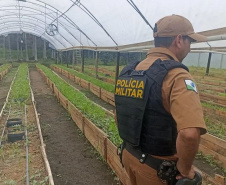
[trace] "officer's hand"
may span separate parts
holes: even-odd
[[[180,173],[180,174],[177,175],[176,178],[178,180],[182,178],[184,178],[193,179],[195,176],[195,172],[193,168],[193,167],[188,171],[184,171],[181,167],[179,162],[178,160],[177,167],[177,168]]]

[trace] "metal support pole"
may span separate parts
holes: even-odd
[[[28,54],[27,40],[27,34],[25,33],[24,32],[25,36],[24,34],[25,38],[25,55],[26,53],[25,61],[29,61]]]
[[[6,59],[6,40],[5,36],[3,36],[3,40],[4,44],[3,47],[4,51],[3,54],[3,58]]]
[[[83,74],[84,71],[84,50],[82,50],[82,57],[81,70]]]
[[[57,65],[59,62],[59,51],[57,51]]]
[[[198,67],[200,67],[200,61],[201,53],[199,53],[198,60]]]
[[[21,60],[23,60],[23,43],[24,45],[23,40],[23,34],[21,34],[21,41],[20,39],[21,47]]]
[[[117,52],[117,56],[116,67],[116,71],[115,75],[116,73],[115,78],[115,84],[116,84],[119,74],[119,68],[120,56],[120,52]]]
[[[35,56],[35,61],[38,61],[37,54],[37,43],[36,36],[34,36],[34,44],[35,54],[34,52]]]
[[[12,61],[11,50],[11,44],[10,39],[10,35],[8,35],[8,49],[9,47],[8,56],[8,61]]]
[[[46,60],[47,59],[46,52],[46,40],[43,40],[44,47],[43,50],[43,59]]]
[[[54,58],[53,53],[53,49],[51,49],[51,59],[53,59]]]
[[[62,62],[62,50],[60,53],[60,62],[62,65],[63,60]]]
[[[19,47],[19,37],[17,33],[17,59],[19,62],[19,52],[20,54]]]
[[[95,64],[95,78],[98,78],[98,59],[99,55],[97,54],[100,52],[96,51],[96,55]]]
[[[222,69],[223,62],[223,58],[224,56],[225,55],[221,54],[221,60],[220,65],[220,69]]]
[[[74,69],[75,61],[75,50],[73,50],[72,53],[72,69]]]
[[[127,65],[129,62],[129,51],[127,54]]]
[[[208,77],[209,73],[210,63],[211,61],[212,53],[209,53],[208,61],[207,65],[206,74]]]

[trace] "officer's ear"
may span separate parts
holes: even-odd
[[[182,44],[183,40],[183,36],[180,34],[176,36],[173,42],[174,44],[177,48],[181,48],[183,43]]]

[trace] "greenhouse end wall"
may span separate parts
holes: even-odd
[[[185,64],[187,66],[206,67],[207,67],[208,60],[209,54],[210,53],[189,53],[185,59],[183,60],[183,64]],[[213,68],[222,69],[226,69],[226,55],[223,54],[213,53],[211,59],[210,67]]]

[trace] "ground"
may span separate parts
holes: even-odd
[[[46,144],[46,151],[53,175],[54,181],[56,185],[84,185],[88,184],[99,185],[114,185],[119,184],[115,176],[109,168],[107,164],[103,162],[101,158],[92,147],[81,133],[73,121],[69,116],[65,109],[59,104],[44,80],[38,72],[34,68],[30,68],[30,72],[31,84],[35,97],[37,110],[40,116],[40,120],[43,134],[44,140]]]

